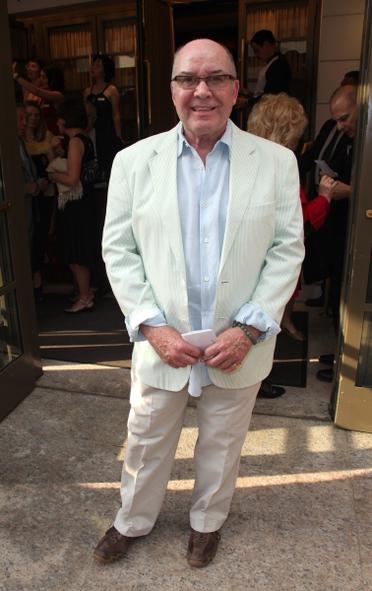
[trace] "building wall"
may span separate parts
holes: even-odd
[[[317,95],[316,128],[319,129],[324,121],[329,118],[328,102],[333,90],[337,87],[347,71],[359,69],[362,39],[365,4],[365,0],[323,0],[320,37]]]
[[[54,7],[58,7],[66,5],[70,5],[89,1],[90,2],[97,0],[7,0],[8,14],[23,12],[27,12],[37,10],[49,9]]]

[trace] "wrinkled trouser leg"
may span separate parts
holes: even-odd
[[[151,531],[159,514],[164,497],[183,423],[183,419],[188,399],[187,387],[180,391],[174,392],[149,387],[136,381],[132,386],[130,399],[131,407],[128,420],[128,441],[123,468],[121,489],[122,507],[118,512],[114,524],[115,528],[124,535],[131,536],[146,535]]]
[[[209,532],[218,530],[223,524],[228,515],[239,469],[240,457],[241,450],[248,430],[254,405],[260,385],[259,383],[247,388],[239,389],[224,389],[211,386],[204,388],[197,407],[198,417],[199,433],[195,451],[195,465],[196,477],[190,513],[190,523],[192,528],[200,532]]]

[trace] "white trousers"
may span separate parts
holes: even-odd
[[[156,389],[134,381],[130,396],[131,408],[128,420],[128,442],[123,468],[121,490],[122,506],[115,519],[114,526],[122,534],[131,537],[149,534],[154,525],[162,505],[183,423],[183,419],[188,399],[187,387],[178,392]],[[198,436],[194,455],[195,481],[190,512],[190,523],[192,528],[200,532],[211,532],[219,529],[227,518],[237,478],[241,451],[249,426],[253,408],[260,383],[241,389],[223,389],[212,385],[204,387],[201,396],[197,402]]]

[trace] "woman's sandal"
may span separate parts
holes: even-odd
[[[81,299],[81,298],[70,308],[68,308],[64,310],[65,313],[74,314],[90,311],[92,311],[92,310],[94,306],[93,298],[87,299]]]
[[[78,292],[74,291],[72,291],[68,298],[71,303],[75,303],[79,301],[80,297],[80,295]],[[90,298],[93,300],[95,297],[95,293],[97,290],[97,288],[91,288],[90,293]]]

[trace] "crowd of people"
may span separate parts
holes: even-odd
[[[302,273],[303,280],[308,284],[321,282],[322,296],[305,301],[308,306],[324,306],[330,310],[336,331],[338,331],[340,299],[347,231],[352,159],[352,148],[357,122],[357,88],[359,76],[359,71],[346,72],[340,84],[330,98],[330,119],[326,121],[313,141],[304,144],[303,139],[307,124],[307,118],[303,107],[299,101],[291,95],[291,71],[285,56],[281,53],[276,39],[271,30],[260,30],[255,33],[250,42],[253,53],[262,63],[254,89],[240,92],[237,101],[241,121],[248,131],[281,144],[295,152],[298,162],[301,183],[300,196],[303,212],[306,253]],[[299,292],[300,282],[285,309],[281,324],[282,331],[298,341],[305,339],[292,320],[293,307]],[[328,354],[321,356],[320,361],[330,367],[318,371],[317,376],[320,380],[329,382],[333,380],[334,355]],[[259,393],[261,397],[274,398],[285,393],[284,387],[272,385],[269,378],[263,382]],[[329,286],[329,298],[325,300],[325,288],[326,280]]]
[[[48,244],[57,244],[52,256],[70,268],[74,285],[74,292],[71,297],[73,305],[66,307],[65,312],[74,314],[90,310],[94,307],[94,292],[92,282],[105,282],[102,271],[100,248],[102,225],[95,208],[97,197],[105,199],[112,163],[116,153],[123,147],[120,112],[120,94],[113,82],[115,71],[114,61],[108,56],[99,54],[93,57],[91,68],[91,86],[85,90],[81,98],[66,99],[64,93],[63,72],[53,65],[45,66],[39,59],[31,59],[25,64],[13,63],[13,74],[17,107],[18,135],[26,190],[31,260],[35,298],[38,302],[43,300],[43,272],[48,255]]]

